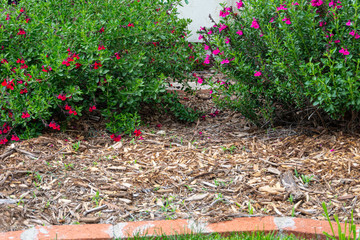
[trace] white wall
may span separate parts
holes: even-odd
[[[179,7],[180,17],[193,19],[188,29],[192,31],[192,35],[188,39],[192,42],[198,42],[198,35],[196,32],[202,27],[210,27],[214,25],[210,20],[208,16],[210,14],[217,23],[220,17],[219,18],[219,13],[221,9],[220,3],[235,4],[236,0],[220,0],[222,1],[216,0],[188,0],[189,4],[186,4],[183,0],[183,7]]]

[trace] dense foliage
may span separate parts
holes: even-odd
[[[260,125],[271,122],[279,109],[284,112],[308,112],[307,117],[318,110],[323,112],[336,119],[350,112],[355,116],[360,109],[359,79],[360,63],[360,30],[359,12],[360,2],[353,0],[336,1],[332,0],[300,0],[296,1],[268,0],[238,1],[235,8],[226,7],[220,12],[221,20],[212,27],[201,29],[199,39],[205,39],[205,50],[209,51],[204,61],[205,64],[213,64],[233,81],[215,83],[214,93],[213,97],[220,106],[226,106],[240,111],[248,118]]]
[[[178,19],[176,9],[180,0],[104,0],[60,0],[49,0],[45,1],[29,0],[9,5],[7,0],[2,0],[0,4],[0,77],[0,145],[11,139],[15,141],[21,138],[29,138],[40,132],[43,127],[50,127],[56,131],[66,127],[60,123],[70,119],[77,119],[85,113],[91,114],[98,110],[108,120],[107,129],[116,136],[133,131],[139,123],[138,111],[143,103],[160,103],[163,98],[166,102],[168,96],[165,92],[166,78],[173,77],[181,81],[196,61],[196,54],[186,41],[188,20]],[[189,113],[180,106],[183,115]],[[175,100],[171,102],[177,104]]]

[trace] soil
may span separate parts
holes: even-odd
[[[281,127],[264,130],[258,129],[246,121],[239,113],[220,110],[216,116],[211,116],[216,110],[210,98],[198,95],[180,95],[183,102],[206,113],[206,117],[193,124],[181,123],[166,115],[153,113],[144,116],[144,124],[140,127],[142,140],[137,137],[123,136],[122,142],[113,142],[105,130],[105,125],[96,109],[95,116],[85,116],[79,121],[71,123],[67,130],[62,132],[47,132],[37,138],[19,142],[0,148],[0,231],[10,231],[24,229],[37,225],[47,225],[97,223],[116,223],[126,221],[173,219],[193,219],[212,222],[247,216],[292,216],[324,220],[322,202],[326,203],[332,219],[334,214],[339,215],[340,221],[345,221],[354,209],[354,221],[360,224],[360,151],[359,136],[319,129],[304,130],[300,128]]]

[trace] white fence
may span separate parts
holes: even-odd
[[[219,19],[219,13],[221,9],[220,3],[226,3],[229,5],[235,6],[236,0],[221,0],[223,1],[215,0],[188,0],[188,5],[183,0],[183,7],[180,7],[179,10],[180,16],[184,18],[188,18],[192,19],[192,23],[190,25],[188,29],[192,31],[192,35],[188,38],[190,42],[195,42],[199,41],[196,32],[202,27],[210,27],[214,25],[209,18],[209,13],[217,23]]]

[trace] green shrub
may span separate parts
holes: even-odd
[[[184,38],[189,33],[186,29],[189,20],[179,19],[176,10],[179,0],[134,0],[93,0],[89,1],[81,0],[49,0],[45,1],[31,0],[22,1],[17,5],[8,5],[6,0],[0,2],[0,37],[1,41],[0,52],[0,75],[2,79],[0,83],[0,143],[6,143],[10,135],[16,140],[18,134],[22,138],[32,137],[45,126],[60,131],[60,123],[99,110],[108,120],[107,129],[116,134],[128,133],[135,129],[139,122],[138,110],[144,102],[158,101],[165,94],[166,78],[171,77],[181,81],[192,68],[198,58]]]
[[[212,52],[206,56],[204,63],[213,65],[226,74],[231,81],[215,83],[214,100],[221,106],[229,107],[240,111],[247,118],[260,125],[271,121],[279,109],[284,112],[294,112],[311,108],[320,110],[335,119],[339,118],[348,112],[357,113],[360,109],[359,79],[360,53],[359,2],[350,0],[339,1],[319,0],[297,0],[286,2],[279,0],[261,0],[257,1],[237,1],[237,8],[225,8],[221,11],[222,19],[211,28],[201,28],[200,37],[205,39],[205,48]]]

